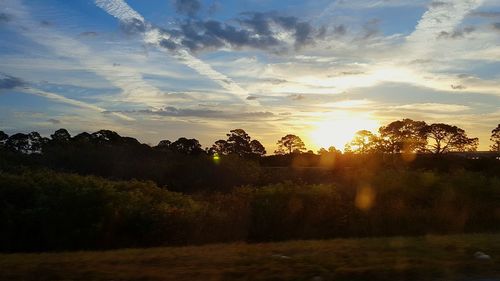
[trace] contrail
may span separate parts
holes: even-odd
[[[200,74],[212,80],[231,93],[235,94],[244,102],[248,104],[256,103],[256,101],[249,101],[245,99],[249,96],[249,92],[244,89],[227,76],[215,70],[208,64],[190,54],[187,50],[182,49],[175,51],[168,51],[177,59]],[[163,38],[158,29],[147,24],[142,16],[122,0],[95,0],[96,5],[111,15],[123,22],[128,23],[134,21],[139,21],[146,25],[148,29],[145,40],[146,42],[164,50],[167,50],[159,44]]]
[[[115,86],[121,89],[124,96],[123,100],[132,102],[143,103],[156,108],[166,106],[161,99],[162,90],[147,83],[143,78],[141,73],[131,68],[118,67],[114,67],[112,62],[105,59],[94,54],[90,48],[76,40],[53,31],[49,33],[44,29],[40,29],[39,25],[31,19],[29,13],[24,6],[16,0],[3,0],[7,9],[16,16],[15,24],[21,29],[23,35],[40,44],[50,48],[60,55],[69,57],[78,60],[78,62],[89,70],[109,81]],[[119,7],[110,5],[108,8],[115,14],[129,20],[141,16],[130,12],[125,12]]]
[[[35,89],[31,88],[27,88],[23,89],[24,94],[25,93],[31,94],[43,97],[74,106],[99,112],[100,113],[108,112],[107,110],[101,107],[95,105],[65,97],[64,96],[49,92]],[[124,120],[131,121],[136,120],[123,114],[115,112],[109,113]]]

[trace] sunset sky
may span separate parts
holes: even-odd
[[[481,150],[488,149],[490,131],[500,123],[500,0],[339,0],[289,1],[267,0],[73,0],[0,0],[0,129],[8,133],[37,131],[47,136],[58,128],[66,128],[73,134],[109,129],[154,145],[163,139],[174,140],[182,136],[199,139],[204,148],[225,137],[229,129],[243,128],[254,138],[260,140],[271,153],[278,139],[289,133],[300,135],[310,150],[333,145],[341,149],[357,130],[366,129],[376,132],[379,126],[404,118],[453,124],[465,129],[470,137],[479,137]]]

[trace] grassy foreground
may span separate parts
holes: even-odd
[[[475,280],[483,278],[495,278],[500,280],[500,234],[476,234],[472,235],[433,236],[402,238],[339,239],[320,241],[297,241],[277,243],[247,244],[242,243],[170,248],[130,249],[112,251],[27,254],[0,254],[0,280],[201,280],[393,280]],[[482,251],[491,256],[491,260],[479,260],[472,257],[476,251]]]

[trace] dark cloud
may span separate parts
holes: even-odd
[[[202,6],[199,0],[174,0],[174,5],[177,13],[186,15],[190,17],[194,17],[200,10]]]
[[[457,77],[461,79],[465,79],[474,78],[474,77],[473,75],[462,73],[464,74],[458,74]]]
[[[427,64],[433,62],[433,60],[429,59],[417,59],[413,60],[409,63],[414,64]]]
[[[493,23],[492,25],[495,30],[500,31],[500,22],[495,22],[497,23]]]
[[[463,85],[450,85],[453,90],[463,90],[467,89],[467,87]]]
[[[2,73],[0,73],[0,90],[5,89],[12,89],[18,87],[25,86],[26,84],[22,79],[4,74]]]
[[[450,33],[451,32],[442,31],[438,34],[437,38],[440,39],[451,39],[464,38],[465,36],[466,35],[471,33],[475,31],[477,29],[476,28],[472,26],[467,26],[469,27],[465,27],[462,29],[457,29]]]
[[[49,27],[53,25],[53,23],[49,21],[45,20],[41,20],[43,21],[40,21],[40,25],[42,26]]]
[[[345,35],[347,33],[347,29],[345,25],[338,25],[334,27],[333,32],[334,35],[341,36]]]
[[[364,31],[362,36],[361,39],[367,39],[371,38],[380,33],[380,29],[379,27],[381,20],[376,18],[370,20],[363,25],[363,29]]]
[[[447,6],[451,4],[446,2],[440,1],[434,1],[430,3],[429,6],[433,8],[441,7],[443,6]]]
[[[305,99],[305,96],[301,94],[291,94],[293,95],[289,95],[288,97],[293,100],[296,101],[302,100]]]
[[[58,124],[62,123],[61,122],[60,120],[51,118],[52,119],[48,119],[47,122],[48,122],[55,125]]]
[[[142,33],[146,31],[146,26],[144,22],[138,19],[134,18],[130,20],[125,22],[120,22],[120,29],[126,33],[129,34],[133,34]]]
[[[249,96],[245,99],[248,100],[256,100],[259,98],[256,96]]]
[[[12,21],[13,17],[9,14],[5,13],[0,13],[0,24],[3,23],[7,23],[11,21]]]
[[[281,16],[276,13],[268,13],[244,12],[235,20],[233,24],[226,23],[214,20],[199,20],[191,18],[186,20],[180,24],[178,28],[167,30],[163,29],[162,32],[167,33],[169,39],[163,39],[160,43],[160,45],[170,50],[174,50],[180,48],[187,48],[193,52],[210,49],[215,49],[223,47],[242,48],[246,47],[255,49],[270,50],[276,53],[279,53],[287,50],[287,45],[278,35],[278,29],[287,31],[293,36],[295,49],[299,49],[305,45],[314,44],[315,40],[321,38],[326,32],[325,28],[316,29],[309,22],[301,21],[297,17]]]
[[[137,114],[150,115],[165,116],[170,117],[198,117],[202,118],[225,119],[262,119],[274,117],[275,115],[271,112],[264,111],[260,112],[233,112],[217,110],[207,109],[191,109],[171,107],[166,107],[159,110],[144,109],[146,110],[124,111],[120,111],[119,113]],[[110,111],[105,113],[111,113]]]
[[[95,37],[99,34],[97,32],[91,31],[85,31],[87,32],[83,32],[79,34],[79,36],[86,37]]]
[[[270,78],[268,79],[264,79],[265,82],[270,83],[276,85],[281,84],[289,82],[288,81],[284,79]]]
[[[470,13],[469,12],[469,16],[477,17],[490,18],[500,18],[500,11],[474,11]]]

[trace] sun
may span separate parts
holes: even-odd
[[[356,132],[360,130],[369,130],[373,132],[376,132],[380,125],[379,121],[378,121],[367,114],[343,112],[342,113],[338,113],[314,124],[309,136],[310,140],[318,149],[322,147],[326,148],[333,146],[339,150],[343,150],[346,143],[351,141]]]

